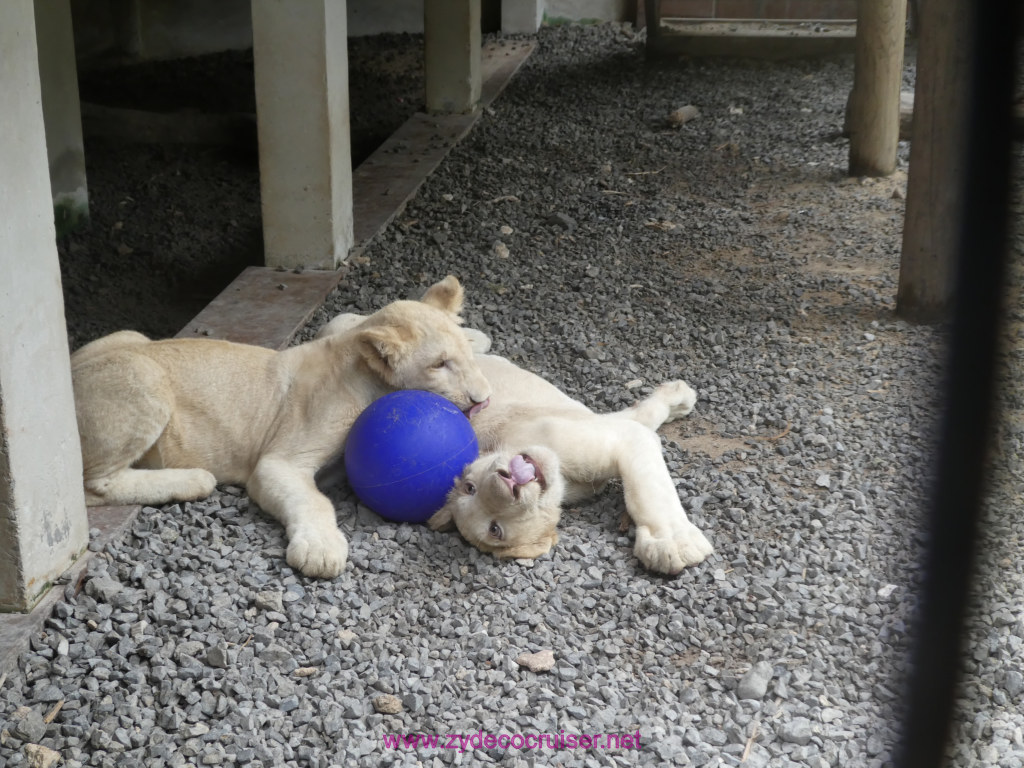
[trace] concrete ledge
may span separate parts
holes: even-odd
[[[454,147],[469,131],[478,119],[480,111],[494,101],[535,47],[534,41],[497,41],[483,46],[481,54],[482,79],[480,108],[469,114],[441,115],[415,114],[353,172],[354,223],[356,250],[363,248],[398,215],[426,179]]]
[[[90,541],[89,547],[49,590],[29,613],[15,613],[0,614],[0,675],[6,675],[15,667],[19,655],[28,648],[31,637],[40,630],[51,613],[55,604],[64,598],[66,589],[81,590],[80,582],[94,552],[102,551],[109,542],[120,539],[140,510],[139,506],[120,507],[93,507],[88,509],[89,529],[99,529],[99,534]]]
[[[287,347],[293,336],[308,320],[344,275],[344,270],[325,271],[311,270],[300,272],[263,267],[248,267],[223,291],[177,334],[175,338],[213,338],[279,349]]]
[[[648,37],[648,51],[654,55],[685,55],[697,57],[726,56],[773,59],[793,58],[853,53],[855,43],[856,21],[838,20],[825,21],[763,20],[714,20],[662,18],[657,35]]]

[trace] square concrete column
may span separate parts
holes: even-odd
[[[426,109],[434,113],[470,113],[477,107],[481,92],[481,15],[480,0],[425,0],[424,8],[425,28],[425,57]]]
[[[353,243],[352,180],[349,115],[346,3],[342,0],[252,0],[254,61],[265,256],[267,266],[335,268],[341,264]]]
[[[29,611],[53,580],[67,569],[88,544],[88,527],[82,484],[82,465],[74,408],[58,257],[56,250],[32,0],[6,0],[0,4],[0,46],[5,64],[0,68],[0,93],[4,93],[4,139],[0,143],[0,208],[4,215],[0,224],[0,611]]]
[[[542,24],[546,4],[544,0],[501,0],[501,32],[509,34],[535,34]]]
[[[88,200],[78,84],[70,0],[35,0],[35,18],[43,110],[49,166],[50,183],[57,231],[61,236],[88,223]]]

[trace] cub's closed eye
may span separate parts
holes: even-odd
[[[445,368],[448,364],[448,360],[445,358],[443,358],[434,363],[433,368],[438,369]]]
[[[490,536],[498,540],[503,540],[503,532],[499,524],[495,522],[492,522],[489,527],[488,532]]]

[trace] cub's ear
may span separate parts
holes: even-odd
[[[463,308],[464,298],[464,290],[456,277],[449,275],[429,288],[421,298],[422,302],[452,314],[458,316]]]
[[[430,529],[436,531],[448,531],[454,529],[453,504],[449,502],[427,520],[427,524]]]
[[[494,554],[501,559],[533,559],[541,556],[548,552],[557,542],[558,538],[557,533],[552,527],[536,541],[510,547],[494,549]]]
[[[359,353],[370,368],[386,382],[391,383],[395,374],[395,368],[406,356],[415,340],[411,329],[392,326],[375,326],[358,332],[356,337]]]

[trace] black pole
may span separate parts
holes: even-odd
[[[963,213],[946,388],[946,404],[929,518],[930,532],[925,555],[925,577],[908,686],[908,707],[896,763],[901,768],[935,768],[943,764],[952,724],[962,651],[963,633],[984,489],[985,467],[994,399],[994,377],[1007,259],[1017,34],[1021,17],[1017,0],[962,1],[958,4],[961,23],[969,23],[970,66],[965,158],[965,185],[958,199]],[[922,4],[921,13],[929,13],[928,3]]]

